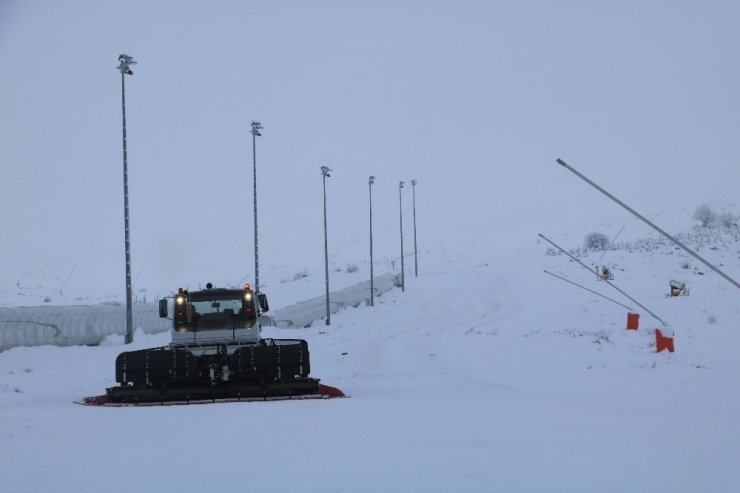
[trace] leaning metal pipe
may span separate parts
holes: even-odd
[[[634,311],[631,307],[625,305],[615,300],[588,288],[572,281],[566,278],[553,273],[546,270],[544,270],[545,273],[583,289],[603,298],[625,308],[631,311]]]
[[[557,159],[557,163],[564,167],[624,208],[678,246],[701,262],[713,271],[731,283],[736,287],[740,289],[740,284],[689,248],[672,236],[647,219],[589,179],[573,168],[561,159]]]
[[[630,296],[625,292],[612,283],[608,280],[603,280],[605,282],[626,297],[639,306],[657,320],[663,325],[668,327],[669,325],[646,307]],[[590,272],[594,272],[591,269],[578,259],[562,248],[541,234],[539,236],[575,261],[580,265]]]

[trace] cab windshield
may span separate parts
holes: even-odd
[[[187,319],[190,323],[185,322],[181,328],[188,331],[215,330],[249,328],[255,325],[256,317],[254,300],[250,295],[248,300],[244,292],[239,292],[232,294],[216,294],[191,297],[188,309]]]
[[[195,301],[191,302],[193,312],[201,315],[222,313],[227,314],[239,314],[243,307],[242,301],[243,297],[241,297],[230,299],[222,299],[224,298]]]

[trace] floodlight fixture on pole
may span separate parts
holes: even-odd
[[[125,75],[134,75],[130,67],[137,63],[132,57],[122,53],[119,57],[119,66],[116,68],[121,72],[122,96],[122,131],[123,153],[123,173],[124,195],[124,219],[125,241],[125,268],[126,300],[126,325],[125,344],[133,343],[132,289],[131,274],[130,239],[129,205],[128,190],[127,142],[126,121],[125,88]]]
[[[324,226],[325,273],[325,294],[326,316],[326,326],[330,325],[330,306],[329,279],[328,256],[328,246],[327,223],[326,178],[331,176],[329,172],[333,171],[327,166],[321,166],[322,179],[323,183],[323,204]]]
[[[122,75],[124,74],[129,75],[133,75],[133,71],[131,70],[130,66],[138,63],[130,56],[122,53],[119,57],[119,65],[117,68],[121,71]]]
[[[415,186],[419,183],[414,179],[411,180],[412,188],[413,214],[413,220],[414,242],[414,257],[415,277],[418,277],[418,262],[417,255],[418,251],[417,246],[416,218],[415,205]]]
[[[368,181],[369,189],[369,217],[370,239],[370,305],[374,307],[374,283],[373,260],[373,227],[372,200],[372,187],[375,180],[375,176],[370,176]]]
[[[400,180],[399,185],[399,206],[400,228],[401,256],[401,284],[402,292],[405,291],[405,284],[404,261],[403,233],[403,225],[402,202],[402,191],[404,187],[404,182]]]
[[[253,139],[253,201],[254,223],[254,244],[255,282],[255,292],[260,293],[259,274],[259,260],[258,235],[257,195],[256,146],[256,137],[261,135],[260,130],[264,129],[259,122],[253,121],[251,123],[251,132]]]

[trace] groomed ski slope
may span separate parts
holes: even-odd
[[[627,310],[543,273],[544,268],[630,305],[626,300],[563,255],[550,255],[536,236],[515,247],[484,241],[423,252],[419,277],[413,276],[413,259],[407,263],[405,292],[395,289],[376,300],[376,306],[345,310],[333,316],[330,328],[320,323],[303,330],[265,329],[264,337],[303,337],[310,342],[313,375],[344,390],[351,398],[314,401],[215,404],[156,408],[93,408],[76,405],[72,400],[99,393],[112,384],[115,355],[127,348],[115,337],[99,347],[17,348],[0,354],[0,490],[10,492],[160,491],[165,492],[239,491],[352,492],[403,491],[732,492],[740,485],[740,383],[739,291],[702,267],[668,247],[629,248],[607,252],[604,261],[613,264],[616,284],[671,324],[675,332],[676,353],[655,353],[654,320],[642,311],[639,331],[625,331]],[[737,245],[721,237],[718,250],[701,249],[735,276],[739,275]],[[668,299],[668,280],[682,274],[691,296]],[[169,335],[148,336],[138,332],[133,349],[167,344]],[[568,248],[580,248],[586,231],[551,237]],[[653,236],[630,223],[652,246],[658,245]],[[593,264],[602,252],[594,252],[581,258]]]

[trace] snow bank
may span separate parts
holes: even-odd
[[[675,331],[675,353],[655,353],[655,321],[642,312],[638,331],[626,330],[627,309],[542,273],[543,268],[617,298],[597,277],[562,255],[552,255],[533,233],[531,241],[516,250],[485,243],[426,254],[419,277],[406,276],[406,291],[390,290],[370,306],[339,310],[328,327],[318,323],[295,332],[310,343],[312,375],[340,388],[352,398],[321,401],[215,404],[157,408],[88,408],[72,403],[114,384],[114,360],[123,349],[119,335],[96,347],[17,347],[0,354],[0,489],[17,493],[48,491],[77,493],[99,489],[103,477],[106,493],[128,493],[134,483],[165,491],[192,492],[233,489],[315,492],[447,491],[696,492],[733,493],[740,482],[737,377],[740,373],[737,290],[718,277],[690,264],[679,251],[659,248],[637,248],[609,251],[602,260],[614,268],[615,283],[671,323]],[[718,242],[701,250],[732,271],[737,255],[737,244]],[[161,346],[168,342],[168,334],[137,334],[132,349]],[[668,297],[668,280],[679,274],[692,290],[689,297]],[[580,247],[583,236],[554,238],[568,249]],[[581,260],[589,265],[599,260],[600,252],[580,252]],[[285,329],[265,327],[265,337],[285,337]]]

